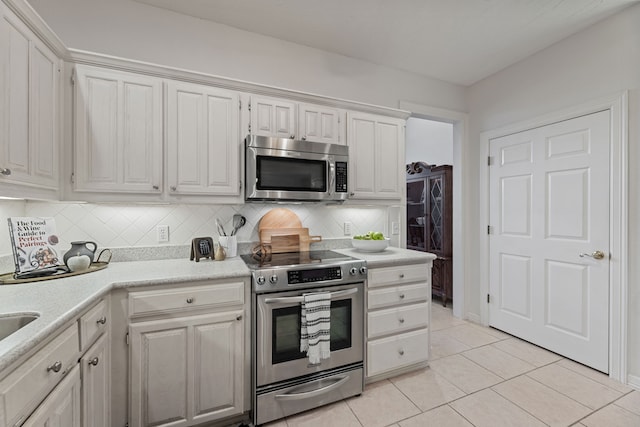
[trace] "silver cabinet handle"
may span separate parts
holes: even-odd
[[[406,298],[405,297],[405,295],[406,294],[403,293],[399,294],[399,298],[402,299]]]
[[[158,190],[159,188],[159,186],[158,185],[154,185],[152,186],[153,190]]]
[[[295,139],[295,134],[292,134],[290,137],[290,139]]]
[[[399,276],[400,279],[401,277],[401,279],[405,277],[405,276],[402,272]]]
[[[99,362],[99,358],[97,357],[95,357],[89,361],[88,364],[93,366],[97,366]]]
[[[48,367],[47,368],[47,372],[52,371],[56,373],[60,371],[62,367],[62,363],[61,361],[57,361]]]
[[[399,323],[403,324],[405,320],[403,319],[405,318],[399,318],[398,321],[399,319]]]
[[[175,186],[171,186],[170,189],[173,193],[174,192],[177,190],[177,187]]]
[[[0,170],[0,174],[7,176],[11,175],[12,172],[11,171],[9,168],[1,168]]]
[[[398,352],[400,356],[403,356],[404,354],[404,350],[402,349],[401,348]]]
[[[579,256],[582,257],[590,257],[597,260],[603,259],[605,256],[604,252],[600,251],[601,250],[597,250],[592,253],[593,254],[584,253],[580,253]]]
[[[186,301],[189,305],[190,304],[194,302],[194,299],[190,297],[191,298],[187,298]]]
[[[303,136],[301,139],[301,140],[306,141],[306,136]]]
[[[244,316],[240,315],[236,317],[237,322],[238,321],[242,320],[242,317]]]
[[[106,317],[104,316],[102,317],[95,322],[98,324],[105,325],[107,321]]]

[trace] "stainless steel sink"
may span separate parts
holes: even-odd
[[[7,315],[0,314],[0,341],[31,322],[39,317],[39,315],[34,313],[29,313],[25,314],[5,314]]]

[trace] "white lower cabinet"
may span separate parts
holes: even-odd
[[[129,295],[130,307],[145,305],[152,302],[159,303],[152,320],[137,317],[129,326],[130,342],[130,426],[192,426],[242,414],[245,410],[246,375],[245,344],[245,313],[243,303],[243,292],[238,292],[239,300],[229,307],[223,307],[230,302],[224,299],[230,287],[222,283],[219,290],[214,286],[189,287],[184,290],[169,290],[133,292]],[[185,302],[183,312],[178,314],[172,300]],[[216,291],[221,291],[221,298],[216,302]],[[235,286],[244,288],[244,283],[237,282]],[[164,316],[160,314],[164,305],[166,309]],[[216,304],[224,306],[215,309]]]
[[[81,379],[77,364],[47,397],[33,414],[21,425],[24,427],[81,427]]]
[[[396,375],[414,368],[425,366],[429,360],[430,337],[430,294],[431,262],[369,269],[367,289],[367,335],[366,358],[366,381],[370,382]]]
[[[84,427],[111,427],[110,382],[110,360],[108,342],[108,335],[103,335],[84,355],[80,361],[80,367],[82,379],[82,418]]]

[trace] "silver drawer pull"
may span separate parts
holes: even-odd
[[[238,321],[242,320],[242,315],[240,315],[236,317],[237,322]]]
[[[98,324],[105,325],[107,321],[106,317],[104,316],[102,317],[95,322]]]
[[[191,298],[187,298],[186,301],[189,305],[190,304],[194,302],[194,299],[190,297]]]
[[[57,361],[48,367],[47,368],[47,372],[52,371],[56,373],[57,373],[61,370],[62,366],[62,362],[61,361]]]
[[[99,358],[97,357],[95,357],[89,361],[89,365],[96,366],[97,366],[99,362]]]
[[[0,168],[0,174],[7,176],[11,175],[12,172],[11,171],[9,168]]]
[[[403,356],[404,354],[404,350],[402,349],[401,348],[398,352],[400,356]]]
[[[402,272],[399,276],[401,279],[405,277],[405,276]]]
[[[405,318],[399,318],[398,321],[399,319],[399,323],[403,324],[405,320],[403,319]]]
[[[403,293],[399,294],[399,298],[402,299],[406,298],[405,297],[405,295],[406,294]]]

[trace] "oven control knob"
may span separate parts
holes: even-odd
[[[256,279],[256,281],[258,285],[262,285],[264,284],[266,280],[264,276],[257,276]]]
[[[274,275],[271,276],[269,280],[271,284],[275,284],[278,280],[278,276],[274,274]]]
[[[367,274],[367,267],[365,266],[361,266],[359,269],[360,274],[364,275]]]
[[[356,275],[358,273],[358,269],[356,267],[352,267],[349,271],[350,274],[352,275]]]

